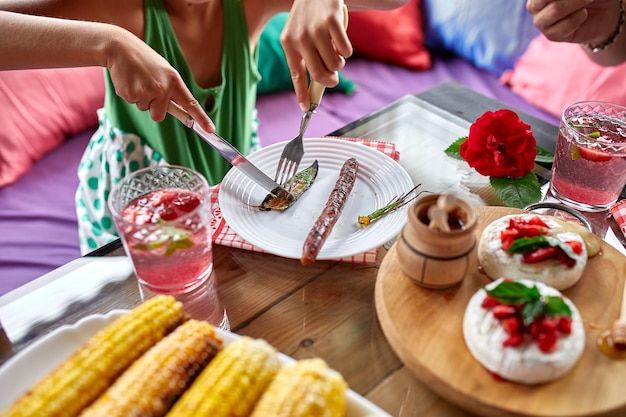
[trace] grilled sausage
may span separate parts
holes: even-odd
[[[302,253],[301,264],[305,266],[309,266],[313,264],[321,248],[340,216],[344,206],[356,180],[358,169],[358,161],[354,158],[350,158],[344,164],[341,169],[339,176],[322,212],[316,221],[305,240]]]

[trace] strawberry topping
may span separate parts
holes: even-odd
[[[559,337],[570,335],[572,331],[572,324],[571,311],[561,297],[549,296],[541,297],[535,287],[530,288],[520,283],[509,281],[504,281],[496,288],[488,292],[481,305],[485,309],[490,311],[494,318],[498,320],[507,335],[502,343],[502,347],[513,347],[521,345],[526,337],[533,340],[543,353],[553,353],[557,348]]]
[[[525,263],[537,263],[553,259],[570,268],[576,265],[576,260],[572,254],[581,254],[583,251],[583,246],[581,242],[577,241],[562,242],[555,237],[548,234],[550,227],[538,216],[534,216],[529,218],[515,217],[510,218],[507,228],[501,231],[500,236],[502,250],[512,253],[518,253],[522,254],[522,258]]]
[[[581,157],[586,160],[594,162],[605,162],[611,160],[612,156],[608,153],[598,149],[594,149],[585,147],[579,147],[578,149]]]

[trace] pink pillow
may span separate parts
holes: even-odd
[[[103,69],[99,67],[10,71],[0,71],[0,153],[0,187],[13,183],[31,167],[37,160],[64,141],[69,136],[77,134],[98,124],[96,110],[104,104],[104,86]]]
[[[626,64],[612,67],[605,67],[594,64],[578,44],[552,42],[542,35],[538,35],[529,45],[527,49],[518,60],[513,69],[504,73],[499,80],[510,87],[513,91],[530,103],[551,114],[560,117],[562,110],[568,105],[578,101],[591,99],[626,104]]]
[[[416,70],[428,70],[431,66],[431,59],[429,51],[424,46],[424,32],[421,5],[421,0],[409,0],[404,6],[391,10],[371,10],[350,12],[347,33],[352,43],[355,53],[370,59],[393,64]]]

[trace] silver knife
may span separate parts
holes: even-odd
[[[168,108],[168,112],[189,128],[193,129],[203,140],[216,150],[219,154],[256,183],[275,196],[290,201],[294,198],[289,192],[269,177],[240,153],[234,146],[215,133],[207,133],[184,109],[174,102],[170,101]]]

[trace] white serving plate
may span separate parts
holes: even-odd
[[[355,157],[359,163],[359,169],[354,187],[345,205],[341,216],[321,249],[317,259],[334,259],[351,256],[380,247],[396,237],[406,222],[408,205],[383,217],[363,229],[357,222],[358,215],[367,215],[389,203],[392,199],[409,191],[414,185],[408,173],[395,161],[380,151],[362,144],[334,138],[304,138],[305,153],[299,169],[304,169],[317,160],[319,164],[318,175],[313,185],[286,211],[261,211],[253,207],[261,203],[268,193],[234,167],[228,172],[221,184],[219,194],[219,204],[225,220],[234,231],[248,242],[267,252],[296,260],[301,257],[304,240],[323,209],[339,175],[340,169],[347,159]],[[285,142],[271,145],[250,155],[248,159],[272,179]]]
[[[0,369],[0,384],[2,391],[0,398],[0,412],[5,409],[32,386],[99,331],[128,311],[124,310],[113,310],[105,315],[98,314],[85,317],[74,324],[61,327],[38,340],[9,360]],[[376,416],[391,417],[387,413],[352,390],[348,390],[346,417],[355,417]],[[217,333],[222,336],[225,347],[240,336],[230,332],[216,329]],[[295,360],[279,352],[279,357],[282,363],[291,362]]]

